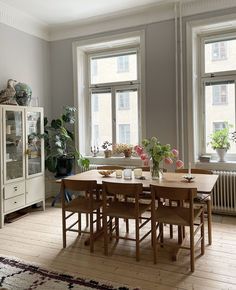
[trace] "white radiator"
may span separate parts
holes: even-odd
[[[218,213],[231,214],[236,215],[236,171],[213,171],[214,173],[219,175],[219,177],[215,186],[213,190],[212,196],[213,208],[213,212]]]

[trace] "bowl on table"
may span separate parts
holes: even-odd
[[[111,175],[115,170],[100,170],[98,171],[100,175],[101,174],[103,177],[107,177]]]

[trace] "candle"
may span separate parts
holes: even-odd
[[[141,168],[138,168],[134,169],[134,177],[136,178],[140,178],[142,175],[142,169]]]
[[[118,169],[120,170],[116,170],[116,178],[122,178],[122,170]]]
[[[188,173],[189,176],[191,176],[191,162],[189,162]]]
[[[132,170],[130,169],[124,169],[124,179],[128,179],[126,180],[132,179]]]

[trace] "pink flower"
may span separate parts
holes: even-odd
[[[183,167],[184,165],[183,161],[181,160],[177,160],[176,163],[177,169],[179,169]]]
[[[170,157],[166,157],[164,160],[165,163],[168,164],[173,164],[173,161]]]
[[[144,153],[143,152],[140,156],[141,160],[147,160],[148,159],[148,155]]]
[[[135,152],[139,155],[137,156],[141,156],[144,152],[144,149],[139,145],[136,145],[134,148]]]
[[[172,149],[172,153],[176,159],[177,156],[178,158],[179,153],[177,149]]]

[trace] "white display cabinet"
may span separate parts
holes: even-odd
[[[45,191],[44,168],[44,139],[39,137],[44,131],[43,108],[35,107],[12,106],[6,105],[0,105],[0,129],[1,137],[0,148],[1,160],[0,164],[1,168],[1,176],[0,180],[1,186],[0,209],[0,229],[4,224],[4,217],[8,214],[23,208],[37,203],[42,202],[43,208],[45,210]]]

